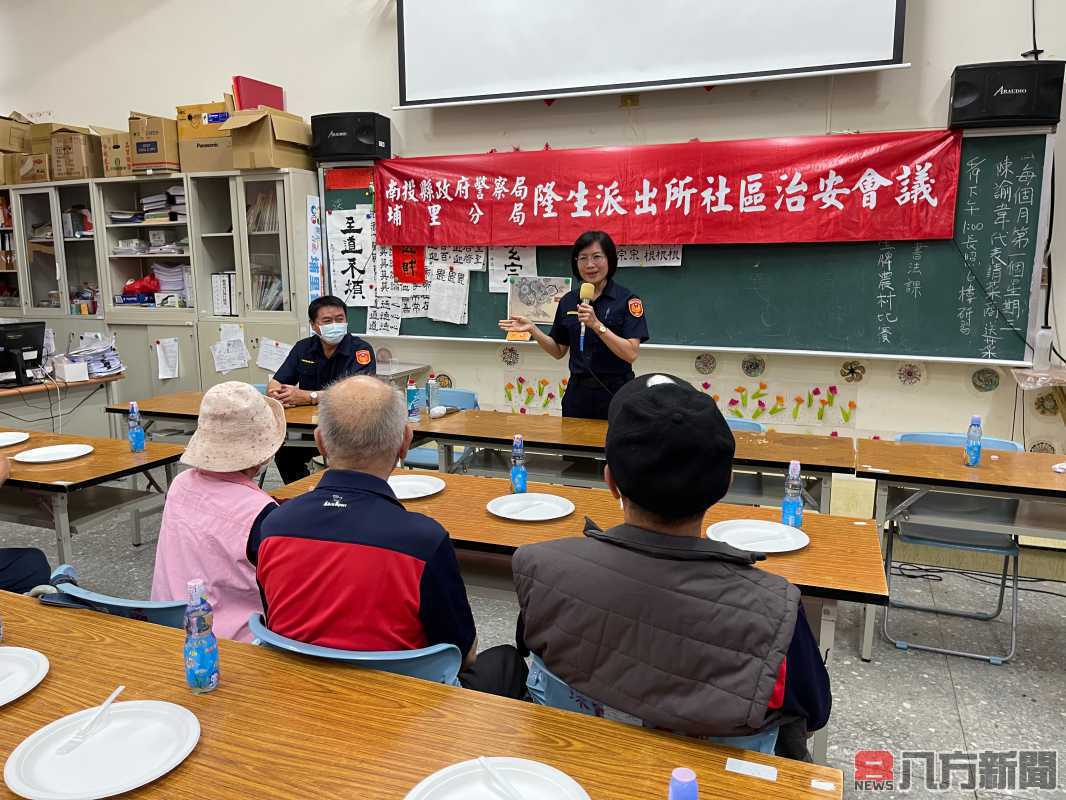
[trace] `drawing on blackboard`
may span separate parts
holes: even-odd
[[[508,290],[508,316],[524,316],[535,324],[550,324],[554,322],[557,307],[563,296],[570,291],[571,278],[547,276],[515,276],[510,279]]]

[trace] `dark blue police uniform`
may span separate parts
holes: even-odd
[[[301,340],[294,345],[286,359],[272,378],[280,383],[295,386],[305,391],[321,391],[331,384],[348,376],[360,374],[376,375],[376,359],[373,347],[364,340],[349,333],[338,344],[332,356],[326,358],[320,337],[315,335]],[[308,475],[307,463],[315,454],[314,449],[309,447],[286,446],[279,449],[275,457],[275,462],[284,484],[291,483]]]
[[[376,375],[376,359],[373,347],[364,340],[349,333],[339,342],[332,356],[326,359],[320,338],[316,335],[301,340],[294,345],[286,359],[272,378],[280,383],[297,386],[304,391],[320,391],[340,379],[357,374]]]
[[[613,353],[594,330],[587,328],[583,353],[580,349],[580,323],[576,314],[580,299],[578,290],[572,290],[563,297],[559,304],[554,322],[549,334],[556,343],[569,347],[570,380],[562,400],[562,416],[596,419],[606,419],[610,400],[619,388],[634,377],[633,366]],[[642,301],[627,289],[610,278],[599,296],[591,304],[597,317],[606,328],[624,339],[636,339],[643,343],[650,338]]]

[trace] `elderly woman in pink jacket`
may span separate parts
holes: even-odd
[[[252,641],[247,622],[250,614],[263,611],[254,568],[247,558],[246,551],[250,534],[277,505],[254,481],[282,445],[287,431],[283,405],[244,383],[232,381],[213,386],[203,395],[196,429],[180,461],[194,468],[180,473],[168,489],[157,547],[151,597],[154,601],[185,598],[187,581],[202,577],[214,610],[214,631],[221,637],[243,641]]]

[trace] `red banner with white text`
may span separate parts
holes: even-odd
[[[375,204],[379,245],[569,245],[586,229],[605,230],[620,244],[759,243],[937,239],[952,237],[962,135],[955,130],[856,134],[627,147],[612,147],[390,159],[375,166]]]

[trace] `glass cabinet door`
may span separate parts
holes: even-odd
[[[38,192],[20,192],[20,231],[25,257],[29,312],[50,310],[63,313],[64,305],[61,282],[62,244],[62,229],[55,226],[56,219],[54,193],[46,189]]]
[[[242,243],[247,271],[244,277],[246,309],[250,313],[291,312],[289,277],[286,210],[284,182],[282,177],[268,177],[262,178],[242,177],[239,182],[242,189],[240,193],[245,211],[242,221]]]

